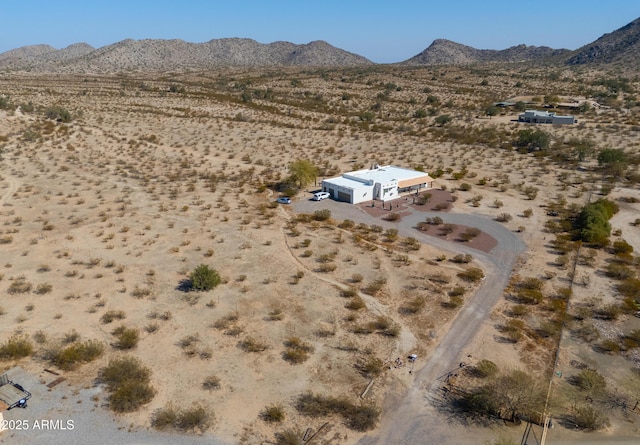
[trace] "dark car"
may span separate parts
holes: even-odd
[[[290,198],[286,197],[280,197],[276,199],[276,203],[277,202],[281,204],[291,204],[292,202],[292,200]]]

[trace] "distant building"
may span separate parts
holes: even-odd
[[[560,125],[565,124],[573,124],[577,122],[574,116],[560,116],[553,112],[534,110],[527,110],[523,113],[519,114],[518,121],[521,122],[539,124],[556,124]]]
[[[330,193],[333,199],[354,204],[374,200],[389,201],[408,193],[415,193],[424,188],[430,188],[434,180],[427,173],[394,166],[379,166],[375,164],[372,168],[346,173],[339,177],[322,180],[322,191]]]
[[[514,102],[507,101],[503,101],[501,102],[497,102],[493,103],[493,106],[503,108],[511,107],[517,104]]]

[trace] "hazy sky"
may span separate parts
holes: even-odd
[[[95,47],[107,45],[127,38],[180,39],[192,42],[205,42],[211,39],[229,37],[246,37],[265,43],[281,40],[297,43],[324,40],[337,47],[359,54],[379,63],[398,62],[416,55],[438,38],[444,38],[481,49],[502,49],[519,44],[575,49],[640,17],[640,2],[636,0],[559,0],[555,1],[489,0],[424,0],[420,1],[302,0],[180,0],[176,1],[154,0],[0,0],[0,53],[17,47],[45,43],[60,49],[77,42],[85,42]]]

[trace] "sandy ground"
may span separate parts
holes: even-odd
[[[525,337],[519,344],[502,343],[500,328],[514,303],[503,297],[502,287],[515,275],[545,277],[544,292],[550,294],[567,285],[569,269],[558,266],[549,242],[554,236],[544,231],[548,206],[562,197],[570,204],[583,205],[593,182],[591,160],[584,172],[499,148],[444,139],[421,122],[411,122],[412,130],[382,131],[326,121],[326,110],[284,104],[277,112],[210,95],[208,77],[181,77],[190,90],[205,88],[202,94],[185,97],[138,90],[139,78],[51,79],[25,76],[0,82],[18,101],[46,106],[70,96],[68,106],[81,115],[71,124],[52,124],[36,113],[0,113],[0,135],[5,148],[0,173],[0,236],[9,241],[2,245],[0,340],[18,332],[32,337],[41,331],[46,338],[32,357],[0,364],[35,394],[28,409],[5,412],[5,419],[72,419],[78,427],[70,431],[14,431],[0,435],[2,443],[90,442],[103,443],[110,436],[118,443],[269,443],[276,432],[291,428],[301,432],[330,423],[317,438],[325,443],[417,443],[430,434],[435,443],[476,443],[502,436],[518,438],[523,429],[504,425],[471,426],[436,411],[437,378],[463,361],[470,365],[482,359],[541,374],[553,366],[553,341]],[[449,172],[438,178],[432,204],[453,194],[458,198],[446,213],[399,200],[400,222],[385,221],[383,209],[325,201],[312,203],[303,192],[290,207],[269,207],[277,193],[260,186],[286,176],[289,160],[304,156],[320,160],[327,177],[377,161],[433,169],[469,170],[465,178],[455,180]],[[383,408],[380,427],[365,434],[349,430],[338,417],[308,418],[295,411],[295,397],[304,392],[345,395],[356,402],[369,381],[356,366],[373,356],[388,364],[413,352],[420,357],[413,367],[389,368],[377,378],[367,399]],[[134,355],[152,370],[155,399],[135,413],[115,416],[107,410],[108,394],[95,380],[100,368],[122,353]],[[607,355],[593,351],[592,345],[568,335],[563,339],[558,367],[565,377],[554,382],[559,392],[567,386],[566,377],[579,372],[571,363],[582,362],[601,370],[612,388],[627,391],[637,364],[629,354]],[[51,364],[43,358],[43,351],[75,330],[82,338],[103,341],[107,352],[99,360],[62,373],[66,381],[49,390]],[[213,426],[202,436],[155,432],[149,425],[154,411],[169,404],[204,404],[214,415]],[[602,433],[586,435],[558,425],[549,435],[548,443],[578,443],[638,436],[638,420],[616,408],[610,410],[611,426]],[[375,100],[376,90],[361,79],[350,84],[356,99],[341,101],[343,82],[304,74],[305,89],[317,89],[337,113]],[[600,272],[611,254],[599,250],[592,266],[578,266],[576,274],[584,284],[573,288],[576,306],[596,295],[604,303],[615,300],[614,284]],[[583,127],[549,129],[559,138],[592,136],[600,142],[636,147],[635,134],[609,130],[610,111],[603,111]],[[408,250],[401,240],[386,242],[382,233],[366,242],[355,242],[353,232],[334,225],[344,219],[399,230],[401,236],[419,240],[419,250]],[[184,293],[177,285],[201,262],[220,271],[225,283],[207,294]],[[459,227],[478,227],[483,233],[470,243],[456,241],[457,236],[415,230],[418,224],[433,215]],[[638,216],[638,204],[624,203],[611,223],[638,250],[638,229],[630,225]],[[283,360],[284,342],[296,336],[313,345],[313,352],[305,363],[295,366]],[[465,284],[456,275],[467,266],[448,261],[458,253],[468,253],[487,276],[479,285]],[[383,315],[401,328],[398,337],[355,334],[353,329]],[[428,76],[411,81],[388,108],[392,119],[400,119],[411,94],[421,95]],[[129,352],[114,349],[112,330],[122,324],[140,330],[140,343]],[[466,125],[517,131],[509,116],[475,120],[470,112],[458,111],[455,117]],[[612,323],[593,322],[605,337],[640,328],[640,320],[625,315]],[[329,208],[336,223],[290,223],[295,216],[322,208]],[[260,412],[270,404],[282,404],[286,417],[282,425],[261,421]],[[356,287],[367,308],[357,311],[347,310],[341,290]],[[266,78],[272,88],[290,91],[289,100],[306,95],[292,86],[287,76]],[[456,285],[466,287],[463,306],[455,311],[444,306]],[[261,339],[268,348],[262,353],[246,353],[237,345],[248,338]],[[22,276],[33,288],[23,294],[8,294],[9,286]],[[126,318],[106,325],[99,320],[108,310],[124,310]],[[221,389],[202,390],[202,380],[213,373],[221,379]],[[426,307],[415,314],[406,313],[407,301],[425,297]],[[364,288],[382,276],[387,282],[375,296],[364,293]],[[615,188],[610,197],[638,196],[637,188]],[[534,308],[526,321],[536,328],[546,315]],[[456,94],[434,84],[436,94],[464,103]],[[214,326],[231,315],[238,317],[222,329]],[[501,224],[494,219],[506,211],[512,220]],[[190,335],[196,339],[190,349],[179,346]],[[538,189],[534,200],[526,196],[527,186]],[[321,271],[325,260],[336,266],[332,272]],[[52,287],[46,294],[34,292],[45,283]],[[143,78],[149,85],[162,87],[161,81]],[[495,82],[495,94],[509,95]],[[274,310],[282,314],[281,321],[270,318]],[[472,186],[470,191],[459,190],[464,182]],[[234,82],[215,79],[226,88]]]

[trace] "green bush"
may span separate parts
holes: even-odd
[[[114,321],[115,320],[120,320],[126,318],[124,311],[118,310],[119,311],[114,310],[110,310],[105,313],[100,319],[100,321],[104,324],[108,324]]]
[[[100,370],[98,377],[100,381],[106,385],[110,393],[109,400],[110,409],[116,412],[131,412],[136,410],[141,406],[150,402],[155,395],[155,391],[150,384],[151,371],[147,368],[143,366],[139,360],[130,356],[127,356],[111,360],[108,365]]]
[[[33,353],[33,344],[27,335],[21,334],[14,334],[5,342],[0,347],[0,359],[6,360],[11,359],[17,359],[29,356]]]
[[[189,408],[183,409],[177,409],[171,405],[155,410],[152,416],[151,425],[155,428],[161,430],[171,428],[185,432],[203,432],[209,429],[213,420],[213,416],[206,408],[201,405],[195,405]]]
[[[137,344],[139,339],[139,330],[134,328],[127,328],[123,325],[114,330],[112,333],[117,339],[117,340],[114,346],[119,349],[130,349],[134,348]]]
[[[197,291],[208,291],[213,289],[221,283],[221,278],[216,270],[204,264],[200,264],[189,276],[190,288]]]
[[[473,369],[474,374],[479,377],[482,378],[492,377],[497,374],[498,370],[497,365],[493,362],[489,360],[483,359],[476,365]]]
[[[606,387],[606,382],[603,376],[594,369],[583,369],[575,378],[576,385],[581,389],[590,393],[600,393],[604,391]]]
[[[262,352],[269,348],[267,344],[256,339],[252,337],[248,337],[238,343],[239,347],[246,352]]]
[[[330,219],[331,217],[331,211],[327,209],[320,209],[313,212],[313,219],[317,221],[326,221]]]
[[[586,406],[577,406],[574,411],[573,420],[575,424],[580,428],[591,430],[597,430],[605,427],[609,425],[609,420],[604,414],[593,407],[588,405]]]
[[[297,364],[302,363],[308,359],[310,354],[315,349],[311,345],[303,341],[297,337],[291,337],[284,342],[286,349],[283,354],[283,359],[293,364]]]
[[[104,349],[104,345],[96,340],[86,340],[88,341],[73,343],[65,347],[59,348],[55,347],[46,354],[47,358],[57,367],[64,370],[71,370],[76,368],[79,364],[90,362],[102,356]]]
[[[462,272],[458,273],[457,276],[465,281],[471,282],[475,282],[479,281],[484,278],[484,272],[479,268],[475,267],[471,267]]]
[[[52,106],[46,109],[45,116],[49,119],[55,120],[61,122],[70,122],[72,119],[71,113],[63,107],[55,105],[57,106]]]

